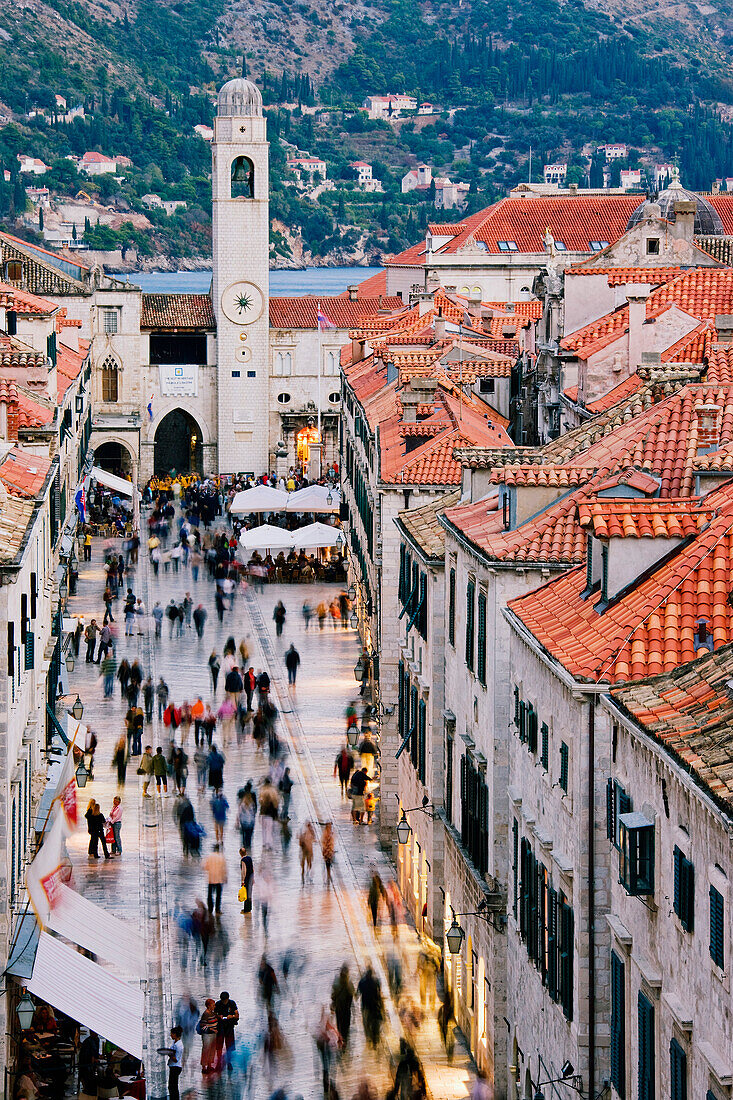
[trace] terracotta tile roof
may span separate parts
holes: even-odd
[[[57,353],[57,384],[59,401],[63,400],[64,394],[73,381],[77,379],[83,367],[86,357],[86,351],[77,352],[63,344],[59,343]]]
[[[21,496],[31,498],[37,497],[44,485],[52,463],[50,459],[25,451],[18,447],[14,447],[0,462],[0,480],[11,493]]]
[[[699,268],[688,272],[654,290],[649,296],[646,303],[646,318],[650,319],[658,317],[672,304],[701,321],[714,321],[716,315],[733,313],[733,268]],[[572,351],[577,358],[585,358],[606,346],[628,330],[628,305],[622,305],[614,311],[563,337],[561,347],[565,350]]]
[[[568,488],[582,485],[591,480],[597,471],[595,467],[564,465],[545,465],[527,464],[500,467],[492,471],[490,477],[490,483],[538,487],[564,487]]]
[[[660,676],[646,678],[611,692],[612,698],[650,735],[656,739],[696,777],[729,814],[733,800],[733,697],[727,685],[733,675],[733,646],[724,646],[712,654],[708,654]]]
[[[673,363],[689,363],[702,364],[708,355],[711,344],[716,335],[712,321],[706,320],[685,336],[673,344],[661,354],[661,361]]]
[[[723,192],[716,195],[712,194],[704,194],[705,199],[711,203],[721,217],[723,224],[726,236],[733,235],[733,194]]]
[[[25,428],[29,429],[46,427],[53,422],[56,405],[47,400],[35,395],[31,395],[23,389],[19,388],[18,402],[19,400],[18,423],[19,428]]]
[[[491,497],[473,504],[459,507],[446,512],[446,521],[458,530],[491,560],[511,562],[521,566],[526,563],[556,565],[572,565],[585,560],[586,537],[576,518],[576,494],[560,498],[538,517],[511,531],[504,531],[502,514],[498,511],[498,497]]]
[[[215,330],[216,324],[211,297],[207,294],[142,294],[141,329],[196,329]]]
[[[707,452],[696,456],[693,460],[693,465],[696,470],[723,472],[729,472],[733,473],[733,441],[711,452]]]
[[[455,253],[473,241],[481,242],[491,254],[511,254],[499,248],[498,241],[515,241],[518,253],[545,253],[544,234],[548,227],[555,240],[564,243],[569,252],[590,252],[590,240],[607,240],[612,244],[624,233],[629,219],[640,200],[638,195],[576,196],[505,198],[483,211],[463,220],[464,230],[435,252],[441,255]],[[400,255],[387,262],[410,266],[423,261],[424,243]]]
[[[721,344],[711,342],[707,354],[708,364],[704,374],[704,381],[712,383],[728,383],[733,382],[733,344]]]
[[[55,313],[59,308],[55,303],[5,283],[0,283],[0,305],[3,305],[21,315],[28,315],[47,316]]]
[[[611,408],[630,395],[637,392],[644,385],[644,381],[636,371],[611,389],[608,393],[597,399],[588,403],[586,407],[589,412],[598,413]],[[565,397],[575,405],[578,399],[578,386],[573,386],[564,391]]]
[[[578,520],[581,527],[591,531],[596,538],[604,540],[615,538],[652,538],[681,539],[694,535],[709,522],[713,514],[709,509],[702,508],[695,502],[689,499],[677,500],[653,500],[600,498],[596,497],[578,503]]]
[[[358,283],[358,288],[357,293],[359,298],[374,298],[379,299],[380,296],[387,297],[386,274],[386,270],[382,270]],[[339,297],[344,298],[349,298],[348,290],[342,293]]]
[[[598,493],[616,488],[622,485],[628,486],[649,496],[656,495],[660,487],[660,481],[645,471],[634,467],[630,467],[613,474],[607,479],[596,485],[596,489]]]
[[[269,304],[270,327],[281,329],[318,329],[317,310],[319,301],[324,314],[340,330],[350,330],[361,324],[363,320],[379,314],[380,310],[400,310],[404,308],[401,299],[393,296],[384,298],[380,301],[379,297],[366,298],[361,297],[354,301],[346,297],[328,297],[303,296],[299,297],[271,297]]]
[[[590,260],[566,268],[565,275],[605,275],[609,286],[613,287],[633,283],[646,283],[657,286],[684,273],[684,269],[680,267],[666,267],[648,268],[638,267],[610,268],[589,265],[597,258],[591,256]]]
[[[37,351],[17,338],[0,332],[0,367],[11,367],[46,366],[47,360],[46,354]]]
[[[417,545],[421,548],[428,558],[443,559],[445,530],[439,521],[439,514],[458,503],[461,494],[459,489],[442,495],[433,502],[420,508],[398,512],[398,521]]]
[[[700,655],[695,648],[696,622],[703,617],[707,622],[716,648],[733,640],[732,610],[728,602],[733,564],[733,489],[730,485],[708,495],[704,506],[718,509],[712,521],[689,543],[683,543],[679,549],[599,614],[595,608],[601,597],[598,591],[584,600],[581,595],[586,585],[585,569],[576,569],[532,593],[511,601],[510,607],[543,646],[576,678],[587,681],[615,683],[667,672]]]
[[[453,224],[433,223],[429,223],[428,230],[431,235],[438,236],[456,235],[464,230],[465,226],[463,223]]]

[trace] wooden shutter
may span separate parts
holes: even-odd
[[[404,663],[401,659],[398,664],[398,733],[401,744],[406,734],[404,706]]]
[[[480,683],[486,685],[486,622],[487,602],[485,593],[479,591],[478,598],[478,619],[477,668],[477,677]]]
[[[474,664],[474,609],[475,587],[473,582],[467,583],[466,598],[466,626],[465,649],[465,658],[468,668],[473,672]]]
[[[549,888],[547,904],[547,987],[550,999],[557,1002],[558,994],[558,900],[557,893],[553,888]]]
[[[546,723],[543,723],[541,727],[541,763],[543,768],[547,771],[549,764],[549,729]]]
[[[623,961],[613,950],[611,956],[611,1040],[610,1060],[611,1064],[611,1081],[620,1099],[625,1100],[626,1069],[625,1064],[625,965]]]
[[[455,569],[451,568],[449,575],[449,597],[448,620],[448,631],[449,641],[451,645],[455,645],[455,634],[456,578]]]
[[[685,931],[692,931],[694,924],[694,866],[684,855],[677,845],[673,852],[674,882],[673,899],[673,907]]]
[[[711,957],[717,966],[723,969],[724,965],[724,900],[722,894],[711,884],[709,893],[710,901],[710,941],[709,948]]]
[[[518,905],[518,879],[519,869],[518,865],[519,861],[519,833],[517,820],[513,819],[512,825],[513,843],[513,915],[515,920],[517,919]]]
[[[417,769],[420,780],[424,783],[426,776],[426,705],[424,699],[420,698],[418,712],[418,752]]]
[[[561,789],[567,793],[568,787],[569,753],[569,749],[566,743],[562,741],[560,748],[560,771],[559,784]]]
[[[573,1017],[573,985],[574,963],[574,917],[572,909],[562,897],[559,904],[559,926],[560,949],[559,953],[560,999],[564,1015],[570,1021]]]
[[[614,779],[608,778],[606,786],[606,834],[608,839],[615,844],[615,818],[614,795]]]
[[[687,1056],[685,1051],[675,1038],[672,1038],[670,1044],[670,1094],[671,1100],[687,1100]]]
[[[532,705],[529,703],[527,715],[527,738],[528,748],[531,753],[536,753],[537,749],[538,721],[537,714]]]
[[[654,1007],[640,991],[638,997],[638,1100],[655,1100],[655,1066],[654,1043]]]

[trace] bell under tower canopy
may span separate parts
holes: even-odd
[[[262,97],[259,89],[253,82],[241,77],[230,80],[219,90],[217,111],[218,117],[262,117]]]

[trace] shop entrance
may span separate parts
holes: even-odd
[[[159,477],[195,472],[202,473],[203,467],[203,447],[201,430],[194,417],[182,409],[174,409],[163,418],[155,433],[155,447],[154,474]]]

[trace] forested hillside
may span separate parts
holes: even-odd
[[[730,9],[721,6],[701,16],[697,7],[641,8],[631,0],[605,11],[603,0],[482,0],[462,8],[443,0],[363,0],[348,4],[343,0],[261,0],[246,7],[237,0],[136,0],[124,8],[112,0],[32,0],[6,9],[0,44],[0,160],[12,179],[0,182],[0,218],[28,232],[27,177],[18,177],[18,153],[37,156],[52,167],[42,180],[58,197],[83,192],[118,212],[140,212],[146,192],[187,202],[174,216],[147,211],[153,231],[128,224],[88,230],[87,242],[103,248],[132,242],[143,256],[163,255],[174,261],[208,254],[210,247],[210,149],[193,126],[211,123],[216,86],[245,67],[263,88],[272,145],[272,208],[283,230],[273,235],[273,253],[287,259],[297,227],[308,258],[357,256],[374,259],[413,240],[434,215],[433,193],[401,195],[400,178],[417,161],[426,161],[438,173],[470,183],[469,210],[485,205],[526,176],[530,146],[537,179],[544,161],[567,160],[570,181],[598,183],[601,165],[588,157],[598,143],[623,142],[629,146],[628,166],[645,168],[678,155],[685,184],[706,190],[715,177],[733,175]],[[372,123],[355,110],[369,93],[403,91],[440,105],[439,116]],[[286,167],[287,156],[305,152],[323,157],[335,189],[304,197]],[[115,176],[80,177],[67,157],[88,150],[129,158],[133,164]],[[356,191],[351,160],[368,160],[385,189],[373,195]],[[66,123],[54,115],[56,94],[84,107],[86,116]],[[46,116],[27,117],[34,108],[46,108]]]

